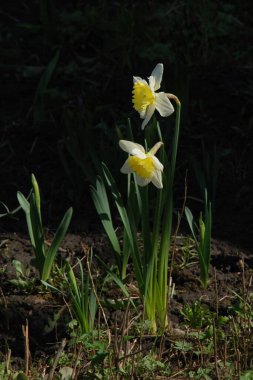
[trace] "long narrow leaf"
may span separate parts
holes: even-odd
[[[49,278],[53,263],[58,250],[60,245],[66,234],[72,217],[73,211],[72,207],[67,210],[57,230],[52,243],[46,254],[44,266],[43,271],[42,279],[45,281]]]
[[[98,306],[97,304],[97,300],[94,292],[92,288],[90,292],[89,303],[89,311],[90,319],[89,317],[90,323],[90,329],[93,329],[95,318],[95,317],[97,310]]]
[[[116,254],[118,262],[119,262],[121,254],[121,250],[117,235],[116,235],[114,227],[112,221],[110,210],[109,203],[105,187],[102,179],[98,177],[96,183],[96,187],[91,186],[91,193],[94,204],[102,223],[113,249]]]
[[[77,284],[75,275],[74,274],[73,270],[70,264],[67,261],[67,268],[66,272],[68,279],[69,282],[71,286],[71,290],[74,295],[75,293],[76,298],[80,297],[79,296],[79,293]]]
[[[85,285],[84,274],[81,261],[78,259],[79,270],[80,276],[80,285],[78,285],[74,272],[72,268],[68,262],[67,267],[66,279],[69,287],[68,291],[70,292],[71,300],[74,313],[80,325],[81,330],[82,334],[90,332],[90,327],[91,323],[89,321],[89,276],[86,280],[86,284]]]
[[[18,191],[17,194],[17,198],[19,203],[21,207],[25,213],[27,225],[28,231],[33,248],[35,248],[35,244],[32,227],[31,223],[30,212],[30,204],[22,193]]]
[[[96,256],[97,259],[102,265],[106,270],[109,275],[119,287],[123,293],[126,296],[127,300],[128,298],[135,309],[136,309],[136,307],[127,290],[126,286],[114,272],[109,268],[99,256]]]
[[[55,69],[59,58],[59,50],[58,50],[52,59],[48,64],[44,72],[41,77],[38,85],[37,88],[34,99],[34,110],[33,114],[34,122],[35,124],[41,120],[43,116],[44,107],[43,102],[43,96],[47,88]]]
[[[59,57],[60,52],[58,49],[56,53],[50,62],[48,64],[42,76],[41,77],[36,91],[35,98],[34,102],[37,103],[36,102],[41,95],[46,89],[47,88],[52,76],[57,64]]]
[[[45,248],[44,235],[43,228],[41,222],[41,221],[34,194],[32,194],[30,202],[30,216],[32,231],[34,239],[34,250],[36,258],[36,262],[37,268],[38,268],[40,273],[41,279],[46,280],[48,279],[46,278],[42,278],[42,276],[45,260]]]
[[[195,235],[194,227],[194,223],[193,216],[189,208],[187,207],[185,207],[185,213],[188,224],[190,228],[195,241],[196,242],[197,242],[196,233]]]
[[[105,177],[110,188],[115,201],[116,206],[120,215],[121,219],[127,234],[132,252],[132,256],[135,268],[135,272],[139,287],[142,292],[144,292],[144,282],[142,268],[136,238],[136,234],[133,233],[126,210],[124,206],[123,201],[121,195],[118,190],[115,182],[109,170],[103,162],[103,169]]]
[[[40,192],[38,183],[34,175],[35,174],[32,174],[31,179],[32,184],[35,198],[36,205],[40,219],[40,220],[42,224],[41,215],[41,207]]]

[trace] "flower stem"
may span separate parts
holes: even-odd
[[[160,301],[158,305],[158,317],[162,326],[166,318],[166,310],[168,290],[168,262],[170,245],[171,237],[172,223],[173,211],[173,186],[176,162],[178,146],[178,142],[180,126],[180,121],[181,105],[177,97],[173,96],[173,99],[176,100],[177,107],[176,112],[175,129],[173,139],[172,148],[171,163],[168,169],[167,177],[168,179],[167,192],[165,202],[164,210],[163,227],[161,239],[160,254],[158,266],[158,291],[160,295]]]

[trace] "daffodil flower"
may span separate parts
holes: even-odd
[[[136,178],[138,186],[144,186],[151,182],[158,188],[160,189],[163,187],[162,180],[163,165],[161,163],[155,156],[156,153],[163,143],[161,142],[156,143],[150,151],[146,153],[144,148],[140,145],[136,143],[130,141],[124,140],[120,140],[119,145],[121,149],[130,154],[130,155],[122,167],[121,172],[125,174],[134,173],[136,174]]]
[[[163,92],[156,93],[155,91],[159,90],[162,78],[163,72],[163,64],[159,63],[152,72],[150,77],[148,78],[149,82],[149,85],[147,81],[139,77],[133,77],[134,86],[133,87],[133,106],[135,110],[139,112],[140,116],[144,120],[142,124],[142,130],[146,126],[154,113],[155,109],[159,112],[161,116],[166,117],[174,112],[174,108],[169,99],[167,94]]]

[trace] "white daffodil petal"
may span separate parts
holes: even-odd
[[[158,170],[154,170],[152,177],[152,182],[157,188],[161,189],[163,188],[162,179],[162,172]]]
[[[139,150],[135,149],[132,151],[132,155],[137,157],[141,159],[145,159],[147,157],[145,153],[144,153],[138,149]]]
[[[162,117],[166,117],[173,113],[174,112],[174,108],[167,96],[164,92],[159,92],[161,93],[157,93],[155,99],[155,106],[158,111]]]
[[[156,81],[154,77],[152,75],[148,78],[149,80],[149,85],[152,91],[154,92],[155,90]]]
[[[154,78],[155,85],[154,83],[154,91],[157,91],[160,87],[162,79],[163,73],[163,64],[159,63],[159,65],[158,63],[152,72],[150,76]]]
[[[120,148],[124,151],[128,153],[133,155],[140,156],[140,158],[144,158],[146,157],[145,150],[141,145],[130,141],[124,140],[120,140],[119,143]]]
[[[159,171],[163,171],[164,166],[163,165],[158,159],[158,158],[154,156],[152,157],[153,159],[153,163],[155,168]]]
[[[125,174],[128,174],[133,172],[132,168],[130,167],[128,159],[127,159],[122,167],[121,167],[120,171]]]
[[[134,76],[133,79],[134,84],[135,83],[139,82],[143,83],[148,86],[148,85],[147,81],[143,79],[140,77],[138,77]]]
[[[138,185],[142,187],[148,185],[146,184],[150,183],[152,178],[143,178],[137,175],[136,176],[136,180]]]
[[[147,109],[146,113],[145,118],[141,126],[142,130],[143,130],[150,120],[155,110],[156,106],[155,104],[152,104],[148,106]]]

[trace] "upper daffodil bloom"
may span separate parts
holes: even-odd
[[[161,142],[156,143],[150,151],[146,153],[144,148],[140,145],[136,143],[129,141],[124,140],[120,140],[119,145],[121,149],[130,154],[130,155],[122,167],[120,172],[127,174],[132,173],[136,174],[137,185],[144,186],[151,182],[158,188],[160,189],[163,187],[162,180],[163,165],[161,163],[155,156],[156,153],[163,143]]]
[[[149,82],[148,85],[147,81],[139,77],[133,77],[134,86],[133,87],[133,106],[135,110],[139,112],[140,116],[144,120],[141,127],[144,129],[154,113],[155,109],[159,112],[161,116],[166,117],[174,112],[174,108],[169,99],[167,94],[163,92],[156,93],[155,91],[159,90],[162,78],[163,72],[163,64],[159,63],[152,72],[150,77],[148,78]]]

